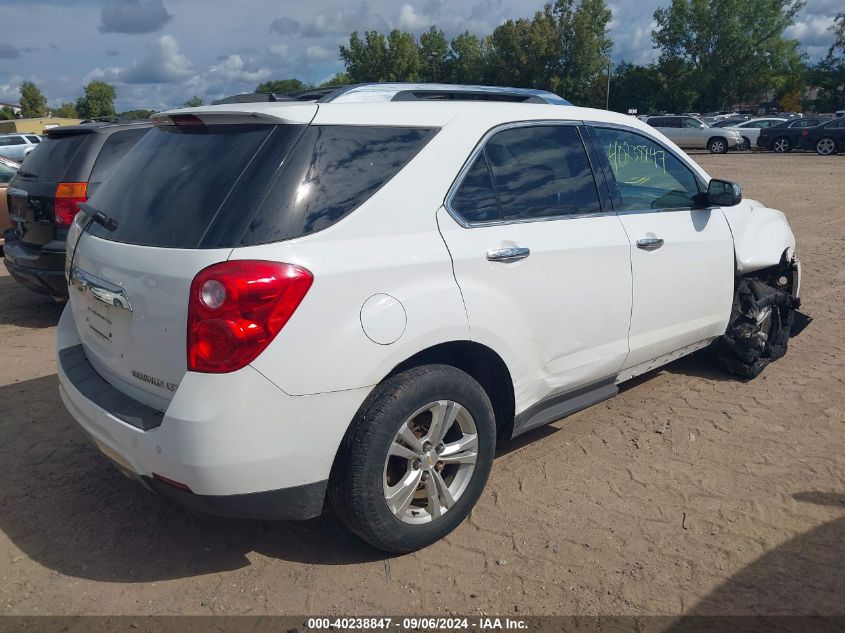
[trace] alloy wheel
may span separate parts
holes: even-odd
[[[776,153],[787,153],[790,149],[790,145],[788,139],[777,139],[774,143],[773,148]]]
[[[829,155],[833,153],[835,149],[835,145],[832,139],[824,138],[817,142],[816,150],[819,155]]]
[[[399,428],[390,446],[384,467],[383,483],[384,497],[388,507],[395,517],[406,523],[423,524],[436,520],[456,505],[472,479],[478,455],[478,434],[475,422],[467,409],[458,403],[450,400],[440,400],[423,406],[408,417]]]

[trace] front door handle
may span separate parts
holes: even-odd
[[[653,251],[658,249],[664,245],[664,240],[660,238],[645,238],[637,240],[636,244],[638,248],[648,251]]]
[[[527,258],[530,254],[530,249],[526,247],[518,246],[489,250],[486,255],[487,260],[508,263],[518,261]]]

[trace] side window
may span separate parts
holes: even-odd
[[[327,228],[356,210],[404,168],[437,133],[438,129],[382,126],[313,125],[308,127],[285,160],[282,168],[271,185],[264,200],[251,221],[241,241],[243,245],[274,242],[304,236]]]
[[[471,223],[497,220],[501,219],[499,208],[492,180],[484,152],[481,152],[467,173],[451,200],[451,208],[465,220]]]
[[[662,127],[673,128],[680,128],[682,127],[681,123],[681,119],[677,117],[668,117],[664,119]]]
[[[683,127],[689,129],[699,129],[705,127],[702,123],[696,119],[692,118],[685,118],[683,121]]]
[[[35,136],[29,136],[29,135],[25,137],[30,143],[34,144],[38,144],[40,141],[39,137]]]
[[[487,142],[484,150],[489,164],[504,220],[546,218],[572,214],[599,212],[601,208],[593,173],[580,134],[575,126],[527,126],[505,130],[494,135]]]
[[[146,127],[138,129],[133,129],[112,133],[104,143],[93,167],[89,182],[94,183],[102,183],[124,155],[150,130]]]
[[[684,208],[695,207],[700,192],[698,182],[693,172],[670,152],[656,142],[643,135],[620,129],[595,127],[595,134],[608,161],[622,202],[622,210],[634,210]]]
[[[0,145],[5,146],[22,145],[27,144],[22,137],[16,136],[9,136],[4,138],[0,138]]]

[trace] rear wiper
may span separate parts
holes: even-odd
[[[118,222],[103,212],[96,209],[89,204],[80,202],[79,207],[89,216],[91,220],[99,224],[109,231],[115,231],[118,227]]]

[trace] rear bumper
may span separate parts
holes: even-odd
[[[64,271],[65,256],[64,247],[64,242],[52,242],[40,248],[33,248],[22,243],[13,230],[9,229],[4,234],[4,262],[11,276],[17,281],[32,290],[41,294],[46,294],[57,298],[66,299],[68,294]]]
[[[251,366],[225,375],[186,373],[165,413],[159,412],[161,422],[144,427],[128,416],[139,415],[136,403],[100,378],[62,365],[62,352],[79,345],[72,313],[66,307],[59,324],[58,340],[60,393],[66,407],[95,446],[122,469],[154,491],[191,508],[210,514],[249,519],[307,519],[321,514],[329,474],[336,453],[348,425],[369,390],[364,389],[305,396],[288,396]],[[91,385],[86,383],[98,379],[103,384]],[[97,389],[108,393],[97,395]]]

